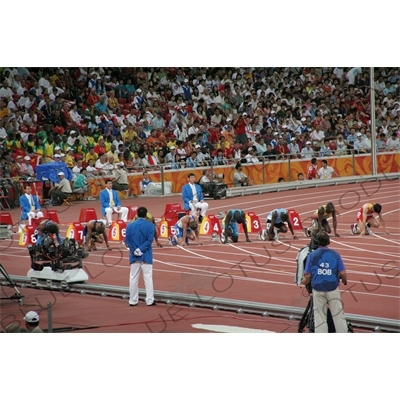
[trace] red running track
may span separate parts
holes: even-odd
[[[339,238],[331,238],[331,247],[341,253],[347,269],[349,281],[347,286],[341,286],[345,312],[400,320],[400,265],[399,180],[394,180],[308,189],[295,190],[217,200],[210,200],[209,215],[235,208],[256,212],[265,227],[265,218],[272,209],[282,207],[296,210],[301,217],[304,226],[308,226],[312,213],[322,204],[332,200],[339,212],[338,225]],[[203,246],[192,245],[184,248],[171,247],[165,239],[163,249],[154,248],[154,282],[155,290],[211,296],[300,307],[305,307],[309,298],[303,295],[303,289],[294,285],[295,261],[298,250],[309,242],[299,231],[299,240],[292,240],[291,236],[281,237],[278,242],[264,242],[258,239],[256,234],[250,234],[252,243],[246,243],[241,233],[237,244],[223,244],[212,241],[209,236],[204,236]],[[98,251],[85,260],[85,268],[89,275],[89,283],[128,286],[129,267],[127,253],[120,243],[114,242],[112,252]],[[350,235],[349,230],[360,207],[368,201],[382,203],[383,215],[391,235],[385,235],[382,228],[378,228],[373,236],[362,237]],[[29,268],[29,257],[25,248],[18,246],[17,240],[0,242],[1,261],[10,275],[26,275]],[[158,197],[123,201],[124,205],[145,205],[154,216],[161,216],[167,203],[181,203],[181,196],[167,196],[161,202]],[[71,222],[75,222],[83,203],[77,203],[70,207],[57,207],[63,231]],[[110,310],[110,316],[119,316],[122,325],[127,316],[127,303],[120,300]],[[154,312],[143,306],[138,313],[148,315],[163,309],[167,305],[159,305]],[[87,202],[84,206],[99,209],[99,202]],[[139,331],[136,326],[122,327],[120,331]],[[20,210],[12,210],[13,220],[18,220]],[[179,331],[192,331],[188,326],[176,326]],[[234,320],[233,326],[250,326]],[[93,321],[91,325],[108,326],[107,321],[100,324]],[[287,331],[295,331],[292,325]],[[115,328],[108,327],[113,333]],[[104,301],[94,298],[96,302]],[[211,312],[213,318],[216,312]]]

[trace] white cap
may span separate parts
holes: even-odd
[[[184,79],[184,82],[187,83],[188,81],[188,79]]]
[[[115,164],[118,166],[124,166],[124,162],[119,162]]]
[[[55,158],[61,158],[61,155],[57,154],[56,154],[52,157]]]
[[[196,148],[200,148],[201,146],[197,144],[195,147]]]
[[[306,144],[310,144],[311,146],[311,142],[309,141],[307,141]]]
[[[274,132],[274,136],[276,135],[280,135],[279,134],[278,132]]]
[[[28,156],[26,156],[25,155],[24,160],[28,160],[28,161],[32,159]]]
[[[170,149],[171,150],[176,149],[176,147],[175,146],[171,146]]]
[[[60,154],[61,157],[65,157],[65,154],[63,153]]]
[[[291,137],[291,141],[295,141],[297,139],[295,137]]]
[[[39,315],[34,311],[30,311],[28,312],[27,312],[24,318],[23,318],[26,322],[31,323],[39,322]]]
[[[74,130],[71,130],[70,133],[71,134],[75,134],[78,133]]]
[[[137,89],[136,92],[139,93],[143,91],[141,89]]]
[[[287,127],[287,125],[281,125],[283,126],[281,127],[286,129]]]
[[[60,171],[59,173],[58,171],[58,176],[64,175],[64,172]]]
[[[304,117],[302,118],[301,119],[302,122],[306,121],[306,118]]]
[[[67,152],[71,150],[74,150],[70,147],[69,146],[66,150]]]
[[[271,112],[271,114],[275,114],[276,113],[273,109]]]
[[[359,137],[362,136],[362,133],[359,132],[355,135]]]
[[[245,116],[249,115],[245,112],[241,115]]]
[[[57,145],[54,149],[55,151],[60,150],[62,149],[58,146]]]

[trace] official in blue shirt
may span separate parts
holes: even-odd
[[[138,304],[139,294],[138,284],[140,271],[143,271],[143,276],[146,293],[146,297],[145,301],[148,306],[152,306],[156,304],[154,300],[154,294],[152,274],[153,261],[152,244],[154,238],[155,230],[154,224],[148,221],[146,217],[148,210],[144,207],[137,208],[137,219],[127,225],[125,243],[129,249],[130,265],[130,280],[129,291],[130,295],[129,302],[130,306],[135,306]]]
[[[119,215],[119,219],[124,220],[122,221],[127,222],[128,211],[129,211],[127,207],[122,207],[119,196],[117,191],[112,189],[112,180],[108,179],[106,181],[106,188],[100,192],[101,214],[106,217],[107,223],[106,227],[108,228],[112,223],[112,217],[113,211]]]
[[[188,176],[188,184],[184,185],[182,189],[182,196],[184,204],[184,210],[191,210],[191,215],[196,215],[198,209],[200,210],[199,221],[201,223],[207,212],[209,205],[203,201],[204,199],[201,187],[195,183],[196,177],[192,172]]]
[[[43,214],[41,210],[41,207],[37,196],[32,195],[32,188],[28,184],[25,188],[25,194],[20,197],[21,215],[21,220],[23,221],[28,220],[28,224],[31,225],[32,218],[42,218]]]
[[[330,243],[329,235],[325,232],[319,232],[316,237],[319,247],[308,255],[304,272],[304,276],[301,283],[305,285],[311,282],[314,310],[315,333],[328,333],[327,316],[327,306],[329,306],[337,333],[344,333],[349,332],[343,311],[343,306],[339,289],[338,290],[340,278],[345,285],[347,284],[347,273],[341,257],[339,253],[327,247]]]

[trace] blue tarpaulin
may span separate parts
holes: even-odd
[[[59,183],[60,180],[58,176],[58,172],[63,172],[67,180],[72,180],[72,173],[71,171],[64,162],[51,162],[49,163],[41,164],[36,167],[37,180],[43,180],[43,178],[48,179],[55,183]]]

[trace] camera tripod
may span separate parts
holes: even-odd
[[[0,271],[2,275],[3,275],[10,285],[11,286],[12,286],[15,291],[15,292],[12,296],[3,298],[0,298],[0,300],[6,300],[4,299],[11,300],[18,300],[18,304],[22,306],[23,302],[22,300],[24,296],[20,293],[16,285],[11,278],[1,263],[0,264]]]
[[[307,304],[306,308],[298,325],[298,333],[303,333],[305,328],[309,328],[308,329],[310,333],[315,333],[315,327],[313,309],[314,309],[312,291],[311,287],[306,287],[310,295],[310,298]],[[328,307],[327,312],[327,317],[328,333],[335,333],[336,331],[334,323],[330,309]],[[350,322],[347,322],[348,332],[353,333],[354,331],[352,326]]]

